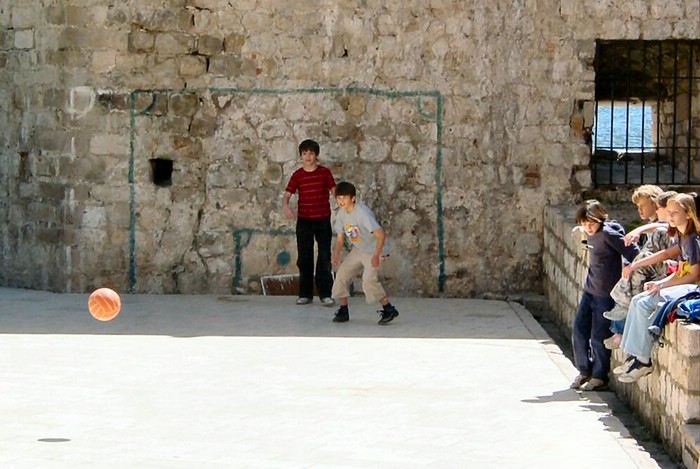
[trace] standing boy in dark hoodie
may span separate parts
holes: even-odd
[[[608,221],[608,213],[600,202],[592,199],[586,201],[577,211],[576,220],[588,237],[587,244],[589,251],[589,266],[584,289],[574,321],[572,338],[575,366],[580,372],[569,387],[586,391],[599,390],[607,386],[611,352],[604,345],[604,340],[611,336],[610,321],[604,317],[603,313],[610,310],[615,304],[609,293],[621,276],[622,268],[621,255],[629,263],[639,252],[639,248],[635,245],[626,246],[624,240],[625,230],[618,222]]]

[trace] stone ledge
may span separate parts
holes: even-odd
[[[688,424],[681,427],[681,431],[683,439],[682,456],[682,460],[686,467],[691,468],[700,468],[700,424]]]
[[[665,347],[654,346],[652,359],[656,365],[652,374],[632,384],[621,384],[612,377],[611,386],[619,396],[633,408],[645,424],[658,434],[673,455],[693,469],[697,468],[700,445],[700,325],[677,320],[666,326],[662,337]],[[550,318],[570,333],[588,265],[586,251],[581,248],[571,231],[574,226],[575,207],[546,207],[545,212],[545,239],[543,261],[545,273],[544,286],[548,297]],[[612,367],[620,365],[624,357],[620,350],[613,352]]]

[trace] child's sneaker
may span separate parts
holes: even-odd
[[[603,315],[606,319],[613,321],[619,321],[625,319],[628,313],[628,308],[621,307],[618,303],[612,310],[604,312]]]
[[[393,320],[393,319],[399,315],[398,310],[392,305],[384,306],[382,310],[378,311],[381,315],[381,317],[378,323],[379,325],[383,325],[387,324]]]
[[[629,356],[622,365],[617,366],[616,368],[612,370],[613,374],[618,375],[620,375],[626,373],[630,367],[634,362],[634,356]]]
[[[576,376],[572,382],[569,387],[571,389],[580,389],[590,378],[590,376],[582,373],[580,373],[580,374]]]
[[[619,348],[620,346],[622,337],[621,334],[615,334],[610,337],[604,340],[603,343],[606,348],[610,350],[614,350]]]
[[[597,378],[592,378],[586,382],[578,388],[582,391],[598,391],[607,390],[607,384],[604,380]]]
[[[349,311],[347,307],[348,306],[341,306],[335,314],[334,319],[333,317],[333,322],[340,323],[348,322],[349,320]]]
[[[636,359],[635,360],[626,372],[618,376],[618,380],[623,383],[631,383],[636,381],[642,377],[650,374],[653,370],[651,363],[644,363]]]

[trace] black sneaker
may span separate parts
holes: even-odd
[[[340,323],[348,322],[349,320],[349,311],[347,307],[340,307],[336,313],[333,319],[333,322]]]
[[[385,307],[381,310],[377,312],[381,314],[381,317],[377,324],[381,325],[385,325],[392,321],[396,317],[400,314],[398,311],[392,304],[391,306]]]

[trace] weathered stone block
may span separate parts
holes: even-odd
[[[97,206],[86,206],[83,211],[80,226],[83,228],[97,228],[105,226],[107,218],[106,214],[106,210],[104,206],[95,205]],[[106,234],[100,230],[99,237],[102,237]]]
[[[574,175],[575,179],[581,188],[590,188],[592,184],[592,173],[590,169],[581,169],[575,171]]]
[[[652,17],[665,18],[671,23],[683,18],[685,11],[684,3],[680,0],[666,0],[662,1],[658,0],[651,0],[649,3],[649,10]]]
[[[114,30],[100,30],[87,28],[71,27],[67,27],[62,31],[57,44],[59,49],[73,49],[81,51],[90,51],[106,49],[118,52],[125,52],[128,48],[129,32]]]
[[[64,15],[65,24],[72,26],[77,26],[81,27],[89,24],[101,25],[106,9],[97,7],[89,7],[70,5],[66,5],[65,7],[65,17]],[[95,14],[101,10],[103,14]]]
[[[12,26],[15,30],[29,28],[35,26],[37,23],[37,12],[34,8],[13,7],[11,10]]]
[[[99,134],[92,137],[90,141],[90,153],[96,155],[128,155],[130,151],[129,139],[128,135],[115,135],[105,134],[99,135]]]
[[[148,52],[153,50],[155,46],[155,34],[149,31],[137,29],[130,32],[128,38],[128,48],[129,52]]]
[[[42,220],[45,222],[53,221],[56,216],[56,208],[53,204],[49,203],[32,202],[28,205],[28,209],[29,215],[33,216],[37,220]]]
[[[283,176],[284,176],[281,165],[276,164],[269,164],[265,166],[262,174],[262,178],[265,184],[274,185],[281,184],[283,181]]]
[[[115,68],[117,60],[117,54],[112,51],[98,51],[93,54],[92,60],[91,70],[97,73],[105,73],[110,71]]]
[[[187,55],[179,58],[179,70],[180,74],[186,77],[198,77],[206,74],[207,68],[207,61],[204,57],[192,55]]]
[[[132,23],[140,29],[157,32],[158,31],[171,31],[179,29],[179,19],[178,10],[173,4],[171,7],[166,9],[148,9],[138,10],[134,12],[134,16]]]
[[[240,33],[231,33],[224,38],[224,49],[227,54],[240,54],[245,43],[245,35]]]
[[[683,423],[695,423],[700,422],[700,396],[696,395],[693,395],[684,392],[677,394],[678,410],[678,414],[681,418]]]
[[[0,50],[12,50],[14,46],[14,30],[0,30]]]
[[[18,49],[32,49],[34,46],[34,29],[26,29],[24,30],[16,30],[14,36],[14,47]]]
[[[677,336],[675,341],[678,351],[685,356],[691,358],[695,358],[700,357],[700,324],[691,324],[677,323],[675,329]]]
[[[685,380],[684,385],[688,392],[696,394],[700,394],[700,362],[699,358],[694,360],[688,360],[687,363],[686,374],[683,376]],[[700,396],[697,398],[700,399]]]
[[[242,67],[242,61],[239,56],[229,55],[219,55],[211,58],[209,69],[209,73],[214,75],[231,76],[235,77],[241,73]]]
[[[50,5],[44,8],[44,18],[48,24],[57,25],[64,25],[66,20],[65,15],[65,9],[63,5],[57,6]]]
[[[100,92],[97,97],[97,101],[99,105],[110,111],[115,110],[122,111],[126,111],[130,109],[130,97],[127,93],[122,93]]]
[[[389,155],[389,147],[385,140],[381,141],[372,139],[368,139],[360,142],[360,158],[365,161],[378,162],[387,160]]]
[[[43,130],[37,134],[37,146],[43,151],[57,151],[61,152],[69,149],[69,137],[65,132],[59,131]],[[53,171],[51,169],[49,176],[54,176]]]
[[[218,128],[218,124],[216,116],[212,115],[198,114],[194,116],[190,129],[193,136],[203,138],[213,136]]]
[[[109,28],[121,28],[128,25],[129,16],[125,10],[117,7],[112,9],[111,5],[106,11],[105,26]]]
[[[206,35],[199,37],[198,41],[197,52],[202,55],[206,55],[209,56],[217,54],[221,52],[223,48],[224,42],[222,38],[217,37],[213,36]]]
[[[193,93],[186,93],[182,94],[174,94],[170,97],[169,104],[169,108],[172,113],[177,116],[193,116],[199,108],[199,99],[197,95]]]
[[[678,340],[677,336],[678,332],[678,327],[680,323],[671,324],[667,324],[663,331],[663,335],[662,336],[666,342],[670,342],[671,345],[674,351],[674,353],[678,353],[679,349],[678,348]]]
[[[135,99],[136,101],[134,106],[137,113],[141,113],[159,116],[167,114],[168,110],[168,95],[161,93],[154,92],[152,93],[140,93],[136,94]]]
[[[655,347],[654,351],[655,355],[654,362],[659,366],[663,368],[668,370],[675,377],[675,373],[672,367],[672,360],[671,356],[673,353],[673,349],[670,347]]]
[[[36,240],[39,242],[49,244],[58,245],[59,241],[63,241],[63,229],[59,227],[42,227],[36,230]]]
[[[155,51],[160,54],[168,55],[187,54],[194,52],[195,48],[195,39],[192,35],[181,33],[166,32],[162,33],[157,33],[155,40]]]

